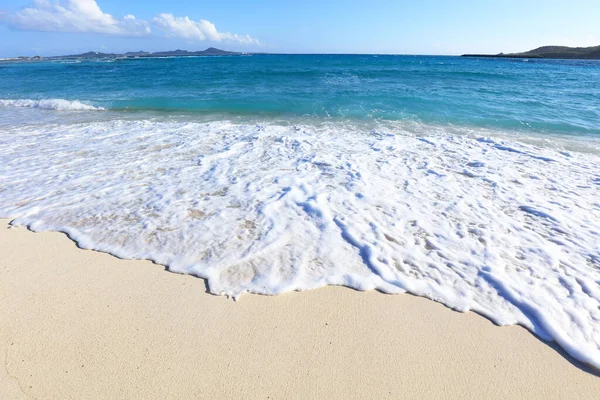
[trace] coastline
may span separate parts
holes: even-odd
[[[335,287],[275,296],[244,295],[238,302],[207,293],[203,279],[165,272],[163,267],[147,261],[122,260],[107,254],[80,249],[62,233],[31,233],[24,228],[8,227],[8,220],[0,220],[0,308],[0,343],[4,366],[0,375],[0,398],[129,398],[133,397],[278,398],[388,398],[409,397],[432,398],[594,398],[600,396],[598,372],[578,363],[550,344],[544,343],[520,326],[498,327],[475,313],[460,314],[429,300],[408,295],[387,295]]]

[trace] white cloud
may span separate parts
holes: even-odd
[[[224,32],[218,32],[214,24],[206,20],[193,21],[188,17],[177,17],[169,13],[162,13],[158,15],[149,22],[135,18],[131,13],[121,18],[117,18],[102,11],[95,0],[34,0],[32,5],[11,14],[7,13],[0,13],[0,22],[4,22],[15,29],[33,31],[64,32],[82,32],[115,35],[128,35],[135,36],[152,35],[151,24],[166,36],[202,41],[206,40],[217,42],[235,42],[243,44],[259,44],[259,41],[247,35],[241,35]]]
[[[95,0],[58,0],[54,2],[47,0],[34,0],[33,5],[22,9],[13,14],[7,15],[3,18],[11,27],[22,30],[66,32],[85,32],[120,35],[149,35],[151,31],[149,25],[146,21],[136,19],[133,15],[129,15],[122,19],[118,19],[109,14],[104,13],[99,7]]]
[[[224,41],[238,42],[244,44],[259,44],[258,40],[252,38],[248,35],[242,35],[218,32],[214,24],[206,20],[202,19],[198,21],[194,21],[187,17],[176,17],[172,14],[168,13],[161,13],[152,20],[152,23],[161,29],[168,36],[202,41],[207,40],[219,42]]]

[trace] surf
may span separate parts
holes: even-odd
[[[408,292],[435,300],[461,312],[475,310],[501,325],[521,324],[546,340],[556,340],[572,357],[600,367],[600,251],[600,207],[598,200],[598,154],[569,151],[508,138],[500,132],[418,124],[405,126],[373,123],[367,126],[334,122],[288,124],[267,120],[257,124],[223,120],[207,122],[174,122],[161,119],[117,120],[45,125],[22,124],[0,130],[2,177],[0,216],[36,231],[52,230],[65,232],[82,247],[107,252],[123,258],[151,259],[172,271],[206,278],[210,292],[237,298],[247,292],[272,295],[333,285],[395,293]]]

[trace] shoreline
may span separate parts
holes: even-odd
[[[121,260],[108,254],[80,249],[63,234],[55,232],[33,233],[22,227],[8,227],[8,220],[0,219],[0,308],[0,347],[4,358],[0,376],[0,398],[218,397],[223,398],[386,398],[411,397],[434,398],[577,398],[600,397],[599,372],[576,362],[553,344],[544,343],[521,326],[499,327],[475,313],[458,313],[430,300],[410,295],[387,295],[377,292],[358,292],[344,287],[329,287],[300,293],[296,292],[272,297],[248,294],[236,301],[206,293],[205,281],[191,276],[165,272],[164,268],[148,261]]]

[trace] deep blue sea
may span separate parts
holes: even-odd
[[[501,325],[521,324],[545,340],[554,340],[575,358],[600,368],[600,62],[582,61],[486,59],[451,57],[361,55],[258,55],[219,57],[75,60],[0,63],[0,216],[36,231],[52,230],[65,232],[82,247],[107,252],[124,258],[151,259],[173,271],[206,278],[211,293],[238,297],[247,292],[272,295],[333,285],[395,293],[408,292],[435,300],[459,311],[475,310]]]

